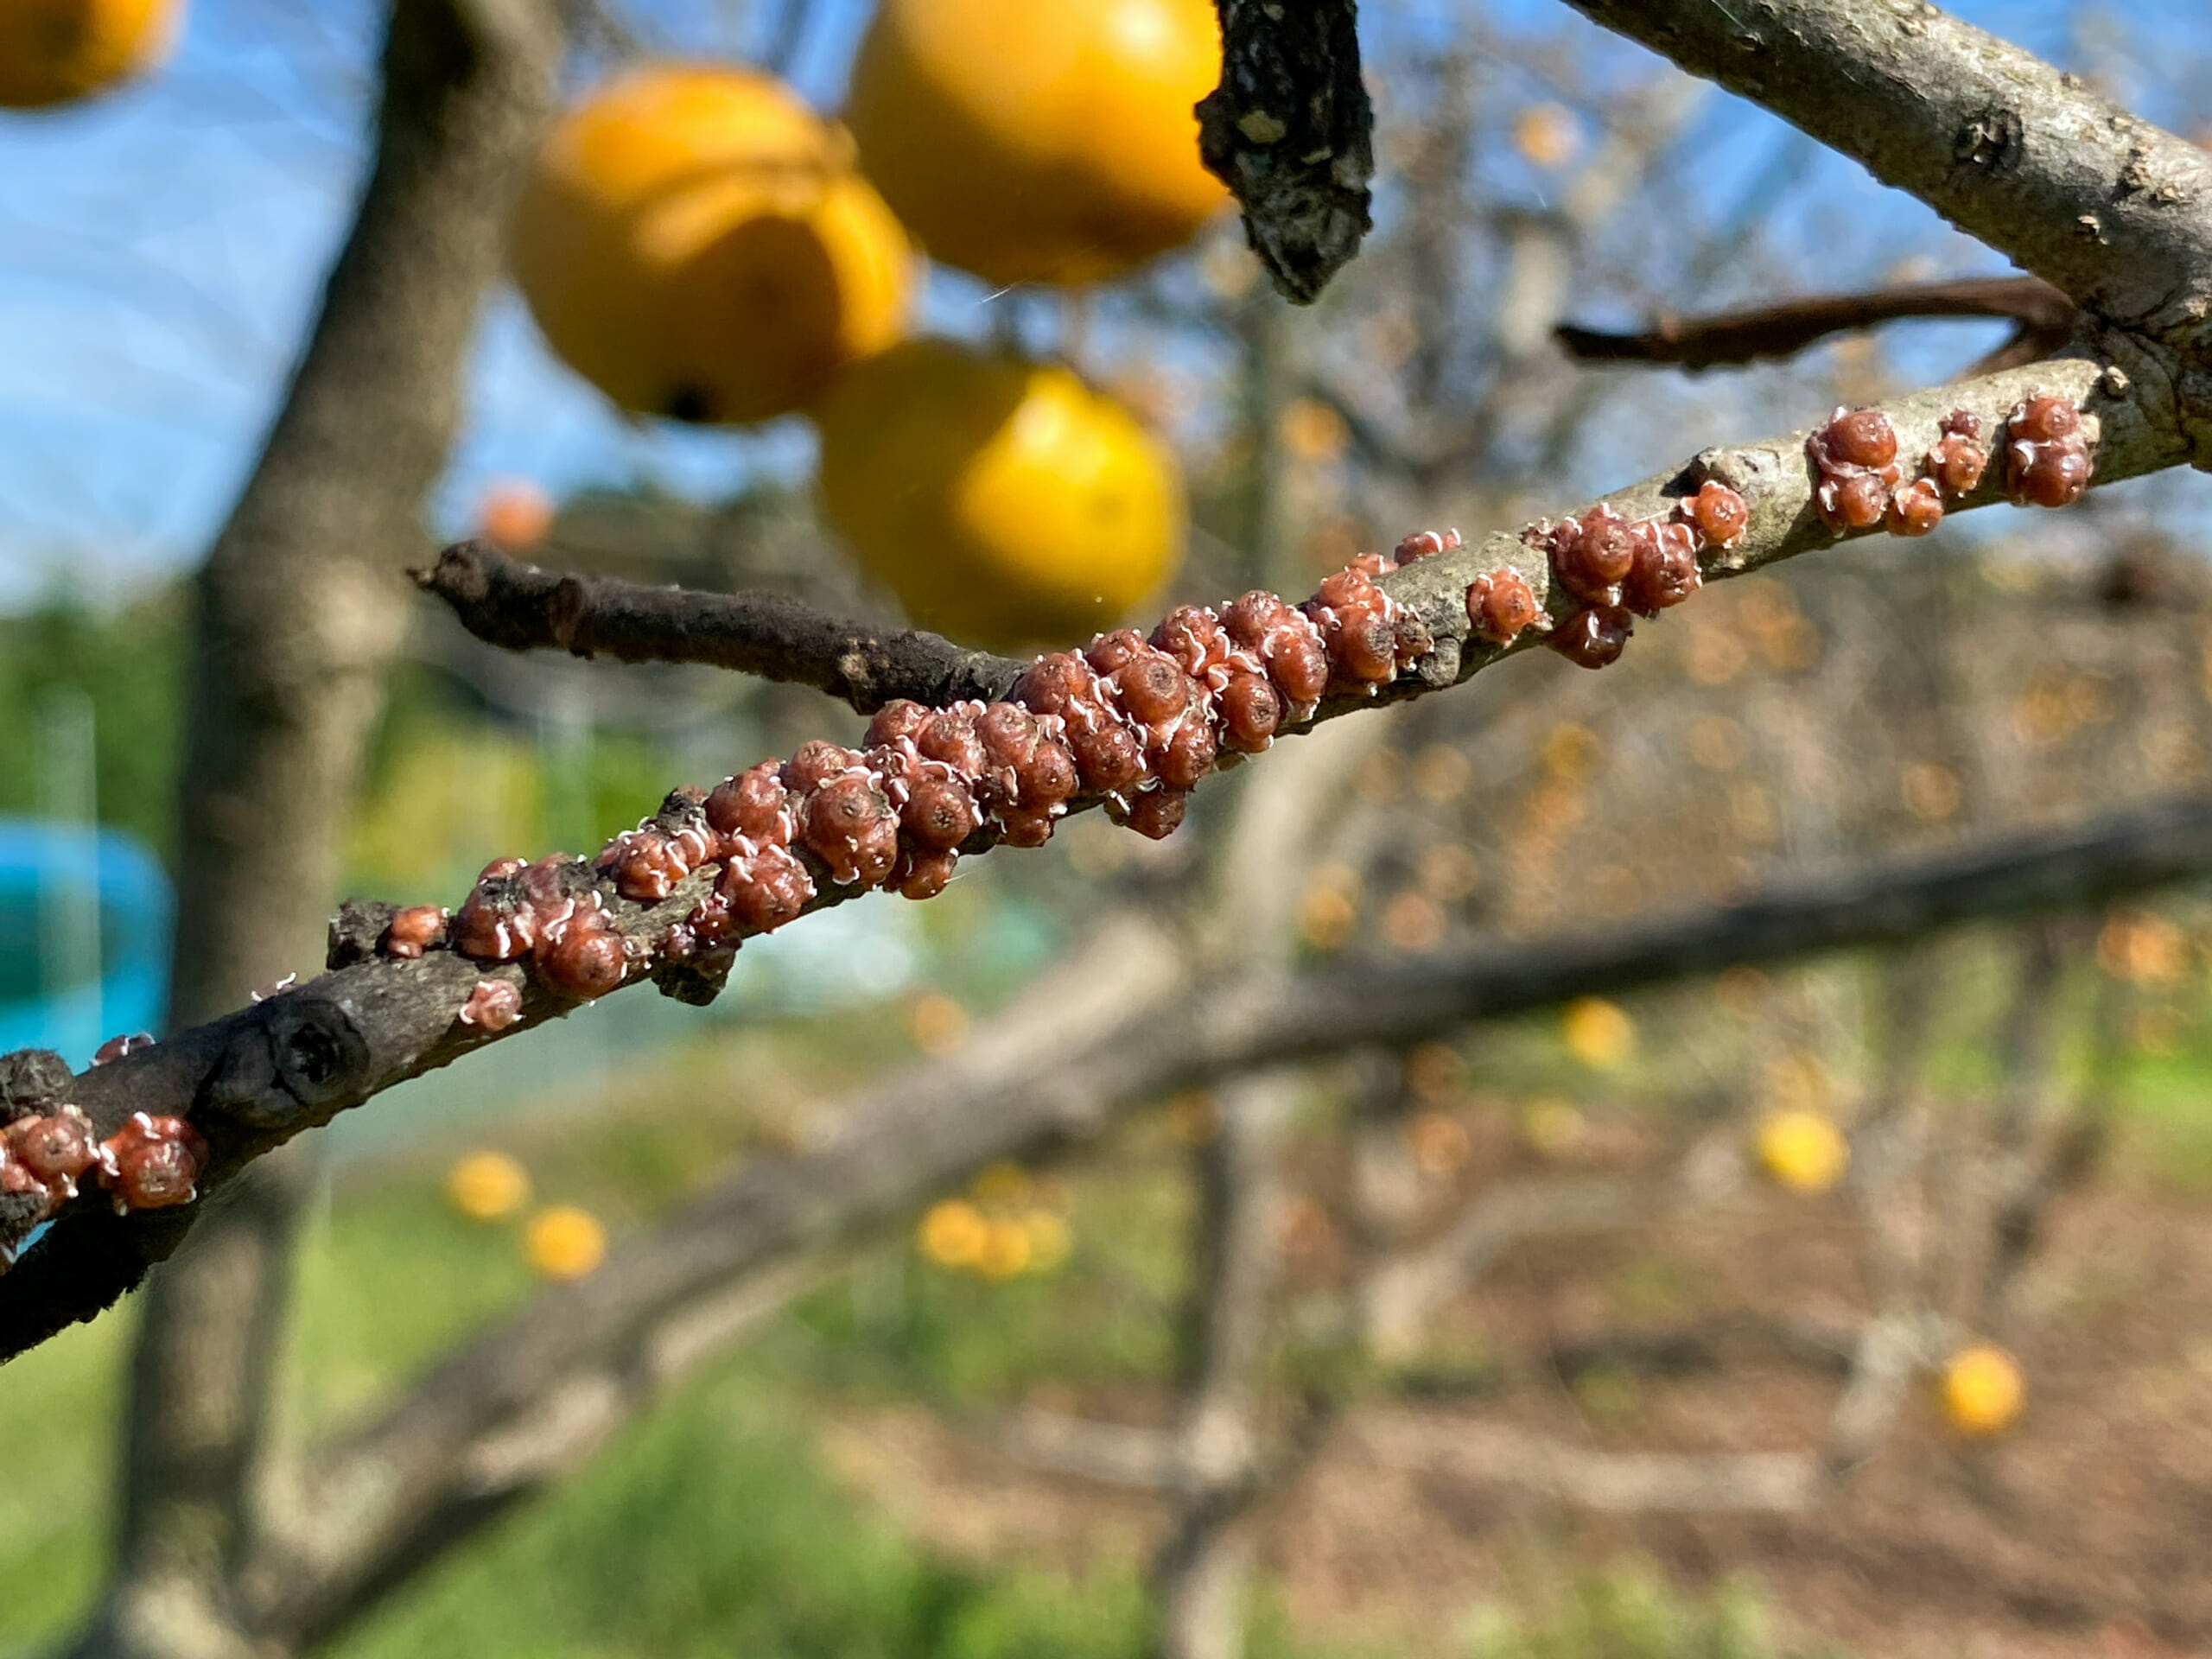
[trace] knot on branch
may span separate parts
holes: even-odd
[[[201,1100],[207,1109],[251,1128],[293,1130],[327,1121],[336,1110],[368,1092],[372,1059],[370,1046],[346,1001],[308,991],[272,999],[233,1035],[207,1080]]]

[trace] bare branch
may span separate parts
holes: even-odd
[[[1137,917],[1108,918],[1083,951],[953,1055],[871,1086],[828,1115],[832,1128],[791,1160],[751,1165],[652,1230],[619,1245],[593,1279],[554,1291],[459,1350],[370,1432],[335,1455],[313,1478],[343,1526],[259,1572],[273,1591],[262,1618],[277,1630],[328,1630],[372,1596],[397,1563],[444,1547],[565,1470],[664,1379],[664,1331],[704,1306],[746,1305],[795,1260],[877,1226],[988,1162],[1094,1136],[1132,1106],[1180,1084],[1367,1039],[1414,1042],[1481,1018],[1751,963],[1772,963],[1853,943],[1891,943],[1952,921],[2083,903],[2212,871],[2212,802],[2192,801],[2082,835],[1959,857],[1878,866],[1847,881],[1785,889],[1729,912],[1562,944],[1494,950],[1400,969],[1345,963],[1281,985],[1198,980],[1185,944]],[[574,1433],[531,1441],[562,1456],[495,1461],[512,1478],[487,1484],[483,1446],[508,1446],[563,1400],[600,1402],[601,1416],[562,1418]],[[1431,977],[1455,988],[1449,995],[1409,996]]]
[[[1400,1358],[1410,1353],[1440,1308],[1511,1247],[1529,1238],[1614,1231],[1643,1225],[1690,1201],[1708,1201],[1737,1185],[1741,1171],[1732,1133],[1696,1144],[1663,1173],[1578,1177],[1508,1185],[1480,1192],[1437,1238],[1383,1261],[1362,1282],[1359,1293],[1368,1340],[1381,1358]]]
[[[1968,279],[1891,287],[1862,293],[1806,296],[1774,304],[1688,317],[1662,315],[1646,332],[1617,333],[1560,324],[1554,335],[1569,355],[1582,360],[1677,365],[1694,372],[1794,355],[1826,337],[1905,318],[2011,319],[2021,326],[2004,349],[2032,353],[2014,361],[2038,360],[2063,348],[2081,325],[2081,310],[2067,296],[2037,277],[2024,276]]]
[[[702,663],[825,691],[865,715],[899,697],[937,707],[964,700],[1002,700],[1027,661],[965,649],[926,631],[876,629],[855,621],[829,616],[795,599],[769,591],[721,594],[549,572],[509,559],[486,543],[471,540],[446,549],[435,565],[410,572],[418,586],[447,603],[467,630],[488,643],[510,651],[563,649],[581,657],[607,656],[622,662]]]
[[[2212,156],[2119,108],[2036,57],[1917,0],[1765,0],[1748,11],[1705,0],[1568,0],[1582,14],[1778,114],[2065,292],[2097,316],[2193,353],[2204,345],[2212,310]]]
[[[1701,1453],[1605,1452],[1580,1447],[1497,1425],[1469,1422],[1463,1417],[1400,1412],[1363,1418],[1357,1431],[1363,1446],[1387,1465],[1485,1484],[1510,1484],[1580,1508],[1612,1513],[1696,1512],[1796,1513],[1810,1507],[1821,1488],[1818,1459],[1805,1452]]]

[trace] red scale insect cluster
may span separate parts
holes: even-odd
[[[209,1150],[203,1138],[182,1118],[136,1113],[118,1132],[101,1140],[86,1115],[75,1105],[60,1104],[15,1118],[0,1131],[0,1201],[10,1242],[19,1239],[78,1195],[81,1183],[95,1183],[110,1193],[117,1212],[168,1207],[191,1200]],[[14,1261],[14,1243],[0,1243],[0,1270]]]
[[[1980,487],[1990,459],[1980,417],[1966,410],[1955,410],[1941,420],[1937,442],[1924,455],[1918,476],[1905,481],[1896,429],[1881,410],[1838,410],[1829,423],[1808,437],[1806,448],[1815,471],[1815,503],[1821,518],[1834,530],[1857,531],[1884,525],[1895,535],[1925,536],[1941,522],[1947,506]],[[2015,504],[2060,507],[2076,501],[2086,489],[2094,467],[2078,410],[2066,397],[2037,390],[2015,407],[2005,421],[2004,452],[2005,492]]]
[[[1324,696],[1375,696],[1434,648],[1428,628],[1376,579],[1463,545],[1457,531],[1421,531],[1332,575],[1301,605],[1256,590],[1219,607],[1180,607],[1147,637],[1127,628],[1031,662],[1002,701],[933,708],[899,700],[876,712],[858,750],[818,741],[726,779],[714,789],[675,791],[655,816],[610,842],[587,864],[562,855],[489,864],[457,912],[423,905],[393,912],[377,942],[380,955],[404,962],[442,949],[480,963],[523,963],[540,987],[569,1002],[597,999],[660,957],[709,976],[725,969],[741,940],[795,920],[828,885],[926,899],[944,891],[963,853],[997,843],[1039,847],[1078,798],[1099,803],[1116,821],[1158,839],[1180,825],[1188,792],[1229,753],[1263,752],[1280,731],[1311,720]],[[1749,505],[1736,490],[1711,480],[1660,514],[1630,521],[1606,506],[1522,532],[1574,607],[1553,621],[1520,569],[1504,564],[1473,578],[1463,597],[1473,639],[1504,648],[1532,627],[1570,660],[1595,669],[1619,657],[1634,621],[1683,602],[1702,585],[1702,555],[1738,546],[1748,532]],[[207,1142],[184,1118],[140,1114],[103,1140],[80,1108],[14,1095],[0,1098],[0,1269],[26,1235],[92,1181],[122,1212],[190,1202],[208,1156]],[[1808,440],[1817,512],[1832,528],[1927,534],[1950,502],[1979,489],[1990,458],[1979,416],[1961,409],[1946,416],[1916,477],[1905,481],[1896,430],[1880,410],[1840,410]],[[2058,507],[2079,499],[2094,468],[2079,412],[2063,396],[2037,391],[2011,411],[2004,436],[2005,485],[2013,501]],[[601,891],[656,905],[712,865],[713,887],[656,941],[626,935]],[[525,994],[511,976],[475,982],[454,1014],[461,1027],[494,1035],[524,1018]],[[104,1044],[94,1064],[124,1059],[154,1039],[133,1035]]]
[[[382,955],[405,960],[442,947],[480,963],[524,963],[539,983],[571,1001],[604,995],[658,955],[709,974],[723,969],[741,940],[796,919],[825,887],[885,888],[917,899],[941,893],[972,843],[1040,846],[1078,797],[1100,802],[1116,821],[1157,839],[1180,824],[1188,792],[1229,753],[1257,753],[1285,727],[1308,720],[1325,695],[1376,695],[1433,646],[1427,629],[1375,580],[1390,569],[1459,547],[1457,532],[1421,532],[1331,577],[1301,606],[1257,590],[1220,607],[1180,607],[1147,636],[1126,628],[1098,636],[1087,649],[1037,658],[1001,701],[932,708],[898,700],[874,715],[858,749],[817,741],[702,790],[673,792],[653,817],[609,842],[587,868],[563,855],[490,864],[457,912],[423,906],[395,913],[378,941]],[[600,884],[637,903],[658,904],[710,865],[715,886],[652,947],[615,926]],[[456,1018],[466,1027],[495,1033],[522,1018],[523,995],[512,982],[486,979],[474,986]]]
[[[2094,467],[2077,410],[2065,397],[2039,391],[2023,401],[2008,417],[2005,480],[2008,496],[2016,504],[2056,508],[2071,505],[2085,492]]]
[[[1301,605],[1256,590],[1218,607],[1179,607],[1147,636],[1126,628],[1031,662],[1001,701],[932,708],[899,700],[875,714],[858,748],[817,741],[703,790],[675,791],[653,817],[612,840],[587,866],[563,856],[491,864],[457,912],[422,906],[392,916],[379,948],[403,960],[442,947],[480,963],[524,963],[539,985],[569,1001],[601,996],[658,958],[714,976],[744,940],[794,920],[827,889],[887,889],[918,899],[943,892],[963,855],[995,844],[1038,847],[1077,799],[1100,804],[1116,822],[1159,838],[1181,823],[1188,791],[1229,753],[1264,751],[1279,731],[1308,721],[1325,696],[1376,696],[1434,646],[1427,627],[1378,582],[1390,571],[1460,548],[1458,532],[1419,532],[1332,575]],[[1473,639],[1502,648],[1533,627],[1571,661],[1599,668],[1619,657],[1635,621],[1683,602],[1702,586],[1704,556],[1739,545],[1749,530],[1749,504],[1728,485],[1710,480],[1656,515],[1631,520],[1606,506],[1522,532],[1573,607],[1554,621],[1522,571],[1506,564],[1475,577],[1463,596]],[[1925,533],[1951,499],[1977,488],[1989,458],[1976,416],[1955,411],[1909,483],[1888,416],[1873,410],[1840,411],[1808,441],[1819,512],[1834,526]],[[2010,420],[2006,480],[2018,499],[2069,500],[2088,477],[2087,448],[2070,404],[2039,392]],[[665,902],[692,875],[712,868],[715,882],[684,917],[652,941],[626,936],[608,908],[601,886],[640,905]],[[523,993],[506,979],[475,984],[456,1017],[464,1027],[496,1033],[523,1017]]]
[[[1738,492],[1710,480],[1694,495],[1681,499],[1665,513],[1630,521],[1602,504],[1580,517],[1537,524],[1523,532],[1523,543],[1546,555],[1554,583],[1577,602],[1577,608],[1548,630],[1545,643],[1581,666],[1598,669],[1617,659],[1630,636],[1634,616],[1651,617],[1688,599],[1702,584],[1700,554],[1738,544],[1748,530],[1749,507]],[[1541,616],[1526,578],[1510,566],[1477,578],[1466,595],[1470,624],[1478,639],[1504,646]]]

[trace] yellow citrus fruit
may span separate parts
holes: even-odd
[[[531,1266],[547,1277],[563,1280],[579,1278],[592,1272],[604,1258],[607,1244],[604,1226],[588,1211],[572,1205],[556,1205],[543,1210],[531,1218],[524,1236],[524,1253]]]
[[[486,1151],[470,1154],[456,1161],[448,1174],[447,1193],[454,1208],[469,1219],[486,1223],[501,1219],[518,1211],[530,1199],[530,1177],[518,1160],[504,1154]]]
[[[2017,1361],[2003,1348],[1986,1343],[1967,1345],[1951,1357],[1942,1376],[1942,1399],[1947,1417],[1959,1432],[1971,1435],[1993,1434],[2016,1420],[2024,1404],[2024,1379]]]
[[[975,1265],[982,1254],[989,1224],[976,1205],[961,1199],[948,1199],[936,1204],[926,1211],[918,1230],[918,1243],[924,1255],[938,1266],[951,1268]]]
[[[842,374],[817,410],[823,442],[820,482],[825,511],[866,569],[890,586],[918,623],[973,644],[1007,646],[1078,639],[1104,627],[1164,582],[1181,554],[1185,512],[1179,474],[1171,455],[1129,413],[1063,368],[935,339],[901,342]]]
[[[1015,1277],[1031,1264],[1034,1248],[1030,1230],[1021,1220],[1004,1219],[989,1221],[975,1264],[978,1272],[988,1279],[1001,1281]]]
[[[931,256],[997,283],[1083,283],[1110,277],[1185,241],[1228,198],[1200,162],[1194,107],[1220,76],[1219,28],[1210,0],[882,0],[857,55],[847,114],[868,175]]]
[[[1048,1209],[1031,1209],[1023,1218],[1029,1249],[1028,1270],[1038,1274],[1050,1273],[1065,1262],[1071,1249],[1071,1230],[1065,1217]]]
[[[1757,1140],[1758,1160],[1777,1181],[1793,1191],[1811,1195],[1828,1190],[1840,1179],[1849,1164],[1849,1143],[1832,1120],[1821,1113],[1791,1108],[1769,1113],[1760,1122]]]
[[[1570,1053],[1583,1063],[1601,1069],[1618,1069],[1632,1056],[1637,1035],[1632,1020],[1617,1004],[1594,996],[1580,998],[1567,1005],[1561,1016],[1563,1039]]]
[[[738,423],[764,420],[807,405],[845,363],[890,343],[905,327],[913,278],[912,249],[887,207],[854,168],[849,135],[815,114],[779,80],[752,70],[687,64],[640,68],[611,82],[565,117],[543,147],[518,206],[510,251],[512,270],[546,339],[564,360],[624,408],[691,421]]]
[[[148,71],[166,57],[174,43],[183,12],[182,0],[0,0],[0,106],[27,110],[78,101]]]

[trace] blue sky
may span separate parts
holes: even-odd
[[[238,486],[312,309],[363,168],[378,9],[366,0],[193,0],[181,49],[162,73],[113,97],[59,114],[0,115],[0,607],[17,605],[59,580],[99,595],[184,569],[196,557]],[[702,493],[727,489],[754,465],[802,466],[809,439],[795,424],[754,435],[632,426],[546,357],[518,302],[504,291],[490,307],[470,375],[470,422],[437,505],[441,530],[456,529],[487,477],[522,473],[556,486],[644,475]],[[2105,81],[2148,115],[2191,130],[2206,118],[2208,22],[2193,5],[2139,5],[2119,12],[2033,0],[2000,6],[1976,0],[1961,12]],[[635,7],[641,33],[664,49],[744,51],[752,42],[743,10],[713,0],[650,0]],[[866,21],[866,0],[817,0],[794,75],[809,95],[834,105],[852,44]],[[1731,100],[1714,100],[1692,141],[1711,166],[1747,174],[1786,137],[1775,122]],[[1908,235],[1929,216],[1829,157],[1836,189],[1864,193],[1870,237]],[[1549,0],[1508,0],[1489,10],[1498,28],[1567,35],[1584,27]],[[1453,8],[1421,0],[1370,0],[1370,29],[1428,32],[1445,26]],[[956,321],[977,299],[956,283],[940,285],[934,312]]]

